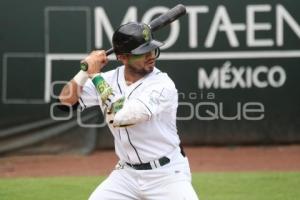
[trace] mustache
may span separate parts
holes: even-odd
[[[154,58],[149,58],[151,59],[146,60],[146,63],[153,62],[157,59]]]

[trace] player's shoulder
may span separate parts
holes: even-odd
[[[174,83],[173,81],[166,72],[164,72],[159,69],[155,67],[153,71],[150,75],[147,82],[152,85],[158,86],[166,88],[176,88]]]
[[[104,72],[101,73],[101,75],[108,83],[113,82],[113,81],[122,71],[124,67],[123,65],[121,66],[115,68],[115,69]]]
[[[102,72],[101,74],[103,78],[113,78],[111,77],[115,76],[116,72],[117,74],[119,70],[123,67],[125,66],[120,66],[116,68],[108,71]]]

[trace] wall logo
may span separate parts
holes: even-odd
[[[204,68],[199,68],[198,73],[198,85],[199,89],[208,89],[212,88],[217,89],[224,89],[245,88],[252,88],[254,87],[259,88],[263,88],[270,87],[277,88],[281,87],[285,84],[287,77],[286,73],[283,67],[279,65],[272,66],[268,67],[263,65],[255,66],[242,66],[238,67],[233,65],[231,61],[227,61],[220,67],[214,67],[210,73]]]

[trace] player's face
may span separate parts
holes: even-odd
[[[152,72],[154,68],[156,59],[155,50],[152,51],[145,54],[139,55],[128,55],[125,63],[130,71],[132,71],[132,72],[143,76],[147,74]]]

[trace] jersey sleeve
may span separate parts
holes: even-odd
[[[79,102],[81,106],[82,110],[84,110],[86,108],[94,106],[99,105],[99,101],[97,92],[95,88],[95,87],[90,79],[88,79],[88,80],[83,87],[81,95],[79,99]]]

